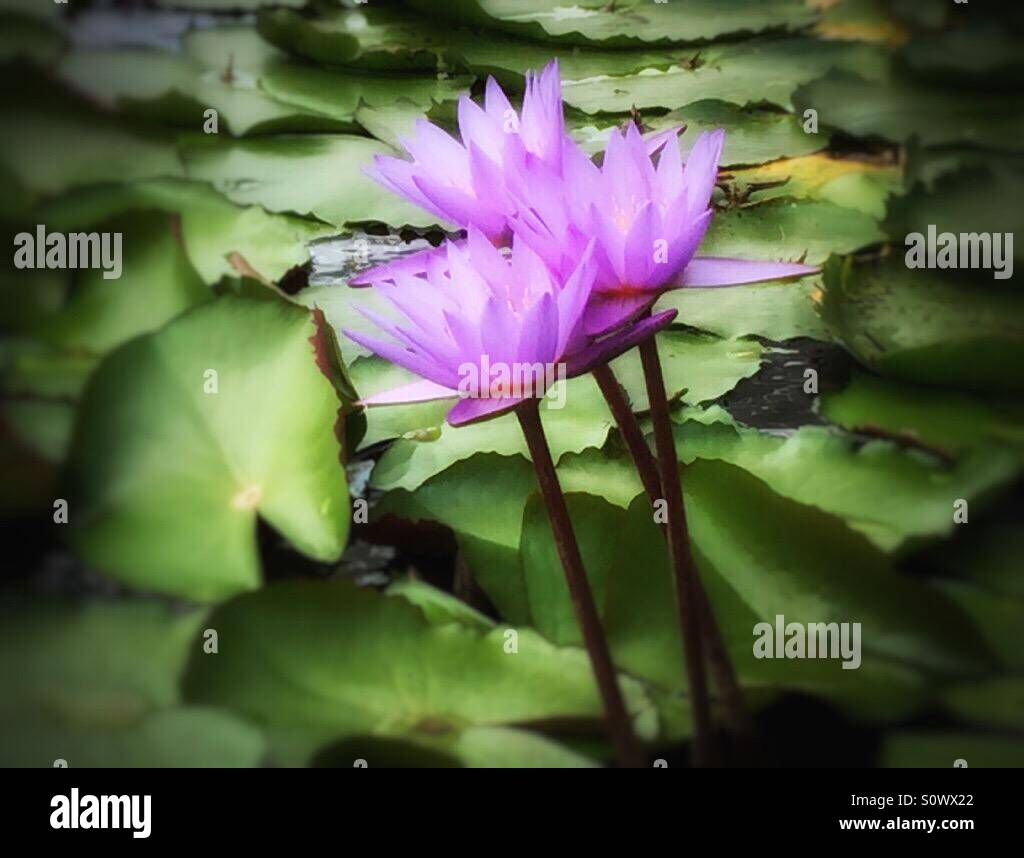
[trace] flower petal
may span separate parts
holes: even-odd
[[[717,180],[718,164],[724,142],[724,129],[718,129],[714,131],[701,133],[690,152],[684,169],[683,182],[688,204],[690,215],[695,216],[708,208],[713,190]]]
[[[682,274],[670,288],[703,288],[747,284],[773,280],[797,278],[820,272],[819,267],[793,263],[746,260],[711,257],[696,257],[687,265]]]
[[[357,404],[368,407],[415,403],[455,398],[459,395],[458,391],[438,384],[428,379],[421,379],[416,381],[374,394],[359,400]]]
[[[603,339],[593,343],[583,350],[565,360],[567,379],[590,371],[596,367],[613,359],[651,336],[671,323],[677,315],[677,310],[671,309],[647,317]]]
[[[658,290],[635,290],[637,291],[614,293],[592,293],[583,317],[584,330],[588,336],[599,336],[619,328],[636,318],[651,306],[661,294]]]
[[[445,248],[441,246],[436,248],[432,247],[406,254],[400,257],[362,271],[348,281],[349,285],[356,287],[367,286],[388,281],[393,281],[400,276],[418,276],[425,275],[428,269],[428,260],[432,257],[445,253]],[[461,244],[463,240],[459,240],[455,244]]]
[[[456,427],[482,421],[506,412],[526,401],[527,397],[511,397],[461,398],[447,414],[447,422],[451,425]]]

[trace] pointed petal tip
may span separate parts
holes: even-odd
[[[508,412],[512,410],[526,400],[524,397],[496,397],[494,398],[463,398],[449,410],[446,420],[452,427],[458,427],[484,421]]]

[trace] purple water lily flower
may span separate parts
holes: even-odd
[[[528,175],[519,185],[524,190],[516,214],[509,220],[514,233],[528,243],[556,272],[568,267],[591,240],[596,239],[594,258],[597,265],[594,292],[585,318],[585,330],[595,336],[606,332],[645,312],[666,289],[724,286],[803,276],[819,270],[807,265],[694,256],[712,220],[711,196],[715,185],[724,138],[722,129],[699,135],[684,166],[676,141],[663,147],[655,167],[649,148],[632,122],[624,132],[613,130],[600,168],[579,150],[563,152],[565,182],[557,187]]]
[[[636,345],[670,323],[677,314],[672,309],[617,331],[614,335],[592,342],[584,333],[581,322],[593,286],[596,269],[591,245],[585,248],[575,266],[562,278],[550,269],[529,247],[516,239],[510,252],[496,248],[481,231],[471,226],[466,243],[448,242],[431,256],[424,276],[400,274],[376,287],[402,317],[395,320],[358,308],[389,340],[344,329],[349,338],[386,359],[419,375],[421,380],[369,397],[360,404],[372,406],[459,398],[446,419],[454,426],[474,422],[512,409],[529,398],[541,398],[553,381],[585,373]]]
[[[539,75],[527,73],[521,116],[517,113],[493,77],[487,81],[483,108],[464,95],[458,101],[458,121],[461,143],[427,120],[418,120],[413,137],[400,140],[413,161],[378,155],[367,173],[386,187],[445,221],[466,228],[471,222],[493,242],[500,243],[508,239],[507,217],[515,212],[515,203],[507,191],[522,170],[539,169],[550,175],[559,176],[565,133],[557,62],[550,63]]]
[[[509,220],[517,214],[536,187],[562,187],[565,160],[584,155],[565,132],[558,61],[553,59],[540,74],[527,73],[521,114],[517,114],[493,76],[487,80],[483,109],[464,94],[458,101],[458,120],[461,143],[425,118],[417,121],[412,139],[399,138],[413,160],[378,155],[366,172],[383,186],[443,220],[467,230],[472,224],[497,245],[507,244],[511,236]],[[391,278],[394,273],[423,273],[431,250],[425,250],[366,271],[351,280],[349,285],[360,286]],[[648,137],[643,144],[649,154],[654,154],[681,130],[673,128]]]

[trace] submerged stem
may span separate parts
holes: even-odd
[[[537,479],[546,507],[556,546],[563,568],[571,599],[603,703],[606,726],[620,767],[644,767],[645,755],[633,731],[618,683],[614,666],[600,622],[562,491],[540,419],[537,399],[529,399],[517,408],[516,412],[530,452]]]
[[[699,576],[695,573],[694,578],[702,639],[707,648],[709,661],[716,684],[722,696],[726,718],[740,758],[748,762],[754,757],[754,728],[745,704],[744,697],[722,637],[721,631]],[[593,370],[593,374],[604,396],[632,458],[651,505],[663,497],[658,464],[650,449],[639,424],[614,373],[607,364]],[[667,540],[668,534],[663,525],[663,531]]]

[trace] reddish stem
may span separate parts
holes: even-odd
[[[715,680],[723,699],[726,717],[740,757],[748,761],[754,758],[754,728],[746,707],[742,690],[738,682],[719,627],[699,575],[694,574],[702,640],[707,648],[709,660]],[[652,506],[663,497],[658,465],[621,387],[608,364],[594,369],[593,374],[607,402],[633,460],[647,496]],[[668,537],[667,529],[662,525],[663,534]]]
[[[556,546],[563,568],[575,614],[579,623],[605,712],[605,722],[619,766],[636,768],[645,766],[645,755],[633,731],[618,683],[615,669],[600,622],[570,518],[540,418],[537,399],[529,399],[517,408],[516,412],[530,452],[537,479],[546,507]]]
[[[697,608],[697,576],[691,555],[676,454],[662,370],[654,336],[638,344],[653,424],[660,477],[668,512],[668,548],[675,581],[676,599],[694,722],[694,766],[699,767],[710,765],[714,757],[711,730],[710,706],[701,641],[701,630]]]

